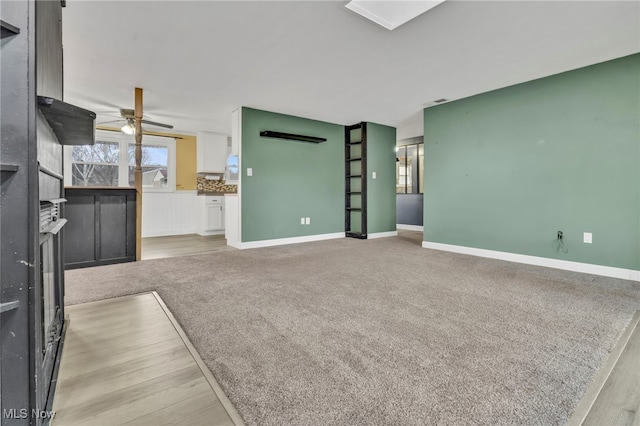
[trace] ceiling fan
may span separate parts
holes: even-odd
[[[121,119],[104,122],[99,124],[102,125],[112,123],[120,122],[124,121],[126,123],[121,127],[121,131],[126,134],[130,135],[134,134],[135,130],[135,111],[132,109],[120,109]],[[173,129],[173,125],[166,124],[153,121],[142,118],[141,123],[153,126],[160,127],[168,129]]]

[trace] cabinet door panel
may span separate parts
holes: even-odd
[[[223,229],[223,218],[222,205],[207,205],[207,226],[208,230],[219,230]]]

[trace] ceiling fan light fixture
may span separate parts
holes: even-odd
[[[128,135],[132,135],[135,133],[135,129],[133,124],[133,120],[129,119],[128,118],[127,122],[121,129],[122,132]]]

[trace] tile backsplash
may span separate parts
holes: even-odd
[[[197,188],[199,192],[224,193],[237,193],[237,185],[227,185],[223,179],[217,180],[209,180],[203,177],[197,177]]]

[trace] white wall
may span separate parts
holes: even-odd
[[[195,234],[198,229],[198,225],[200,221],[201,209],[196,191],[178,191],[170,193],[159,193],[147,192],[143,193],[142,210],[142,238],[148,237],[189,234]]]

